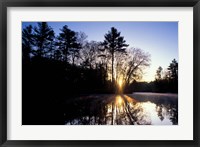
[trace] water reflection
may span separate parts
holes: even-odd
[[[178,109],[177,104],[158,104],[148,101],[144,102],[140,102],[131,97],[127,95],[100,95],[96,96],[91,96],[80,98],[66,103],[65,110],[64,116],[65,114],[65,124],[68,125],[174,125],[178,124]]]

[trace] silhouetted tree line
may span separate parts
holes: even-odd
[[[155,81],[147,82],[138,82],[135,80],[130,84],[126,90],[127,93],[138,92],[153,92],[170,93],[178,93],[178,63],[175,58],[174,58],[168,67],[164,72],[163,69],[160,65],[158,68],[156,72],[155,79]]]
[[[24,81],[35,80],[32,82],[37,82],[38,86],[44,84],[42,90],[51,89],[54,93],[63,95],[67,91],[68,94],[107,93],[112,93],[117,91],[117,82],[119,79],[123,80],[124,85],[130,84],[133,80],[141,77],[142,71],[143,68],[149,66],[150,56],[148,53],[144,53],[141,49],[135,48],[126,48],[129,46],[116,28],[112,27],[111,30],[106,33],[102,42],[91,41],[87,41],[87,35],[82,32],[76,32],[72,30],[66,25],[60,29],[60,33],[56,36],[54,30],[45,22],[41,22],[36,26],[34,27],[30,25],[23,29],[22,35],[23,63],[23,71],[24,75],[23,77]],[[28,87],[34,84],[27,83]],[[56,90],[59,89],[59,94]],[[60,69],[56,68],[60,67]]]

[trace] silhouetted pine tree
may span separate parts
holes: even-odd
[[[124,37],[120,36],[121,32],[118,32],[118,30],[116,28],[112,27],[110,32],[109,30],[108,33],[104,35],[105,39],[103,43],[104,46],[106,50],[108,50],[111,56],[111,68],[112,82],[114,82],[114,64],[115,54],[116,52],[125,53],[126,51],[126,47],[130,46],[129,45],[125,43]]]
[[[22,34],[22,56],[24,61],[30,61],[30,53],[31,53],[34,42],[33,29],[31,25],[27,26],[27,27],[23,29]]]
[[[35,56],[41,57],[45,57],[48,56],[49,50],[53,49],[51,47],[51,46],[54,39],[54,33],[53,29],[49,26],[48,25],[46,22],[39,22],[37,27],[34,28],[34,44],[36,48],[34,51]]]
[[[69,56],[70,56],[72,60],[72,62],[73,66],[75,62],[75,58],[79,58],[79,51],[81,47],[77,40],[77,37],[76,32],[73,31],[69,29],[67,25],[65,25],[61,30],[61,32],[57,38],[58,41],[57,44],[58,45],[60,50],[62,51],[63,55],[64,61],[69,62]]]

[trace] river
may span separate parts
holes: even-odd
[[[67,125],[178,125],[178,94],[160,93],[134,93],[132,94],[100,94],[83,96],[75,98],[76,99],[66,101],[64,106],[65,110],[64,109],[65,123]]]

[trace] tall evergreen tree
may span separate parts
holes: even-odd
[[[178,62],[174,59],[173,59],[168,68],[169,72],[169,75],[170,79],[175,80],[173,81],[178,81]]]
[[[24,61],[29,61],[30,59],[30,54],[32,50],[33,44],[33,40],[34,42],[33,37],[33,27],[31,25],[27,26],[27,27],[23,29],[22,34],[22,47],[23,51],[22,52],[22,56]]]
[[[39,22],[38,25],[39,26],[34,28],[35,35],[34,33],[35,44],[36,48],[37,48],[34,53],[35,53],[36,56],[43,57],[49,52],[50,49],[51,51],[51,46],[52,42],[54,39],[54,32],[52,28],[46,23],[48,22]]]
[[[73,66],[75,62],[75,58],[78,58],[79,56],[80,45],[77,40],[77,36],[76,32],[73,31],[69,29],[67,25],[65,25],[61,30],[61,32],[57,38],[58,42],[57,43],[59,47],[60,50],[62,51],[64,59],[67,62],[69,62],[69,56],[71,56]]]
[[[117,32],[119,31],[115,28],[113,26],[110,31],[109,30],[107,34],[104,35],[105,39],[103,43],[104,47],[108,50],[111,56],[111,68],[112,82],[114,82],[114,65],[115,53],[125,53],[126,51],[126,47],[130,46],[124,42],[127,42],[125,41],[123,36],[121,36],[121,32]]]
[[[163,69],[160,65],[156,71],[156,75],[155,79],[159,81],[160,80],[162,79],[162,71]]]

